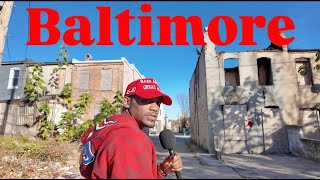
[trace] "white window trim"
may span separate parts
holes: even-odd
[[[20,68],[18,67],[14,67],[10,69],[9,77],[7,89],[18,89],[19,84],[19,82],[17,86],[12,86],[13,81],[12,83],[12,81],[14,77],[13,78],[14,74],[14,70],[19,70],[19,79],[21,75],[20,72]]]

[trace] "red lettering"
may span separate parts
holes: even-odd
[[[138,17],[140,20],[140,27],[141,31],[140,34],[140,38],[141,38],[139,43],[137,44],[140,45],[154,45],[154,42],[152,42],[152,18],[149,16],[138,16]],[[141,7],[141,11],[145,13],[146,13],[150,12],[152,8],[150,4],[143,4]]]
[[[159,45],[173,45],[172,41],[171,40],[171,26],[170,17],[168,16],[159,16],[157,17],[160,21],[160,41],[156,44]]]
[[[240,16],[240,18],[242,21],[242,41],[238,44],[241,45],[256,45],[258,44],[254,41],[253,40],[253,25],[255,24],[258,26],[256,27],[262,28],[265,26],[266,22],[266,21],[265,17],[261,16],[258,16],[254,18],[251,16]]]
[[[110,7],[97,7],[97,8],[99,11],[99,16],[100,14],[99,21],[99,42],[97,42],[97,45],[113,45],[113,42],[111,42],[111,37],[110,39],[111,32],[111,28],[110,11]]]
[[[187,22],[191,25],[193,45],[206,45],[203,36],[203,31],[202,20],[197,16],[191,16],[187,18],[183,16],[157,16],[159,23],[159,41],[155,44],[159,45],[189,45],[187,38]],[[59,21],[59,14],[55,10],[48,8],[27,8],[30,22],[29,26],[30,34],[27,45],[52,45],[57,43],[60,39],[60,30],[56,27]],[[236,39],[238,30],[236,22],[230,16],[216,16],[208,23],[208,36],[213,43],[219,46],[226,46],[230,44]],[[77,19],[79,22],[79,28],[68,29],[63,36],[64,43],[68,45],[76,45],[80,43],[88,46],[94,44],[95,38],[90,37],[91,29],[89,19],[84,16],[71,16],[65,20],[65,25],[69,27],[75,26]],[[286,16],[276,16],[268,23],[268,36],[272,43],[280,46],[287,45],[293,41],[294,37],[287,38],[280,33],[289,30],[293,30],[295,27],[293,20]],[[242,23],[242,38],[238,45],[258,45],[254,40],[254,28],[264,28],[267,23],[264,16],[239,16]],[[95,44],[100,45],[113,45],[111,38],[111,7],[97,6],[99,13],[99,41]],[[130,20],[135,19],[135,16],[131,16],[128,9],[115,16],[118,21],[118,41],[123,45],[127,46],[132,45],[135,41],[136,37],[130,37]],[[137,45],[154,45],[152,38],[152,16],[144,15],[146,16],[137,16],[140,23],[140,40]],[[151,12],[152,8],[151,4],[146,3],[141,5],[141,13],[147,13]],[[225,40],[222,40],[219,26],[220,20],[223,21],[226,30],[225,35]],[[175,44],[171,40],[171,27],[174,22],[175,26]],[[48,30],[48,37],[46,41],[41,40],[41,30]],[[48,18],[47,22],[41,24],[41,18],[42,12],[47,14]],[[283,19],[284,26],[280,28],[278,22]],[[79,38],[74,37],[79,34]]]
[[[273,43],[280,46],[284,45],[288,45],[290,43],[294,40],[294,37],[289,38],[285,38],[281,37],[280,32],[282,32],[286,30],[292,30],[296,27],[295,26],[293,22],[289,17],[285,16],[275,16],[270,22],[268,26],[268,36],[272,43]],[[279,28],[279,21],[282,19],[284,22],[285,27],[283,28]]]
[[[190,16],[186,21],[185,17],[181,16],[176,16],[172,19],[168,16],[160,16],[156,17],[160,20],[160,41],[156,44],[159,45],[173,45],[172,41],[171,40],[171,23],[174,22],[176,26],[176,45],[189,45],[189,44],[186,40],[186,23],[189,22],[191,23],[192,30],[193,44],[196,45],[205,45],[203,38],[202,26],[202,22],[200,18],[196,16]]]
[[[51,45],[55,44],[59,41],[60,37],[60,33],[59,29],[55,27],[59,21],[59,15],[55,10],[48,8],[26,8],[29,13],[29,19],[30,21],[29,25],[30,35],[29,42],[27,42],[27,45]],[[41,28],[44,28],[48,30],[48,40],[44,42],[41,41]],[[41,12],[43,12],[47,13],[48,17],[48,19],[46,23],[45,24],[41,24]]]
[[[208,34],[210,39],[213,43],[217,45],[224,46],[228,45],[234,41],[237,35],[237,27],[236,23],[231,17],[225,16],[218,16],[216,17],[210,21],[208,28]],[[218,29],[219,31],[219,20],[221,19],[225,22],[226,28],[226,41],[224,42],[221,41],[220,35]]]
[[[126,10],[116,16],[116,19],[118,19],[118,30],[119,36],[118,34],[119,40],[119,42],[123,45],[129,46],[130,45],[134,42],[136,38],[135,37],[131,39],[130,38],[130,19],[135,19],[135,17],[134,16],[130,16],[129,11],[130,10]]]
[[[75,25],[75,19],[78,19],[79,21],[79,29],[71,29],[67,30],[64,34],[63,39],[66,45],[70,45],[70,46],[79,44],[80,43],[81,43],[88,46],[94,43],[95,39],[90,39],[90,23],[88,19],[86,17],[82,16],[71,16],[65,20],[65,24],[70,27]],[[74,36],[78,31],[79,33],[79,40],[76,40]]]

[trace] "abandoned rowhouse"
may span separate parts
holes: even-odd
[[[320,159],[320,143],[316,140],[320,140],[319,117],[319,109],[320,97],[319,93],[320,73],[313,68],[317,64],[316,60],[319,56],[319,49],[304,50],[300,49],[290,49],[272,44],[266,49],[235,53],[221,52],[216,52],[216,48],[205,32],[204,37],[207,44],[200,52],[196,66],[191,78],[189,88],[191,127],[191,140],[209,152],[217,155],[221,152],[226,153],[292,153],[305,156],[313,153],[314,158]],[[229,61],[236,62],[234,66],[226,68],[225,64]],[[308,69],[308,73],[300,75],[301,69]],[[309,148],[317,143],[316,148]]]
[[[93,119],[95,115],[99,113],[99,108],[103,99],[107,98],[111,103],[118,90],[124,92],[127,85],[132,81],[137,79],[144,78],[135,67],[134,65],[129,63],[124,57],[116,60],[91,60],[91,55],[86,57],[85,61],[81,61],[74,59],[67,65],[59,67],[57,63],[49,62],[41,63],[31,60],[11,62],[3,62],[0,68],[0,77],[1,81],[0,92],[0,120],[1,134],[6,134],[23,135],[28,134],[35,135],[40,127],[38,122],[39,113],[35,106],[28,104],[24,92],[27,77],[33,70],[35,64],[39,64],[43,70],[43,78],[46,88],[44,91],[40,90],[41,96],[37,101],[38,103],[42,101],[47,101],[51,109],[50,120],[54,121],[54,124],[58,125],[61,117],[62,113],[67,111],[67,107],[61,102],[56,100],[55,97],[60,94],[66,84],[71,83],[73,88],[72,95],[72,104],[77,103],[80,95],[83,93],[90,93],[94,97],[87,110],[88,114],[82,114],[84,120]],[[158,118],[159,123],[165,120],[164,114],[165,114],[163,105],[162,104]],[[84,123],[75,118],[74,123]],[[57,72],[53,73],[54,68],[58,68]],[[148,132],[148,128],[143,130]]]
[[[27,99],[24,93],[24,89],[28,75],[32,72],[35,64],[39,64],[43,69],[43,78],[45,83],[46,91],[40,90],[41,98],[39,98],[37,102],[41,102],[43,100],[48,100],[48,104],[54,112],[50,118],[57,124],[60,116],[62,112],[66,111],[65,107],[59,103],[53,100],[53,97],[61,92],[65,84],[71,83],[71,66],[59,67],[57,63],[39,63],[35,61],[27,59],[26,61],[3,62],[0,68],[0,77],[1,81],[0,96],[0,118],[1,130],[0,134],[14,134],[18,135],[31,134],[35,134],[39,126],[37,119],[39,113],[35,107],[27,102]],[[61,77],[58,79],[52,76],[54,68],[59,68],[57,74]]]

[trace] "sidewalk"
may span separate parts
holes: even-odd
[[[214,169],[219,168],[218,171],[221,172],[223,166],[230,168],[235,173],[240,177],[237,178],[242,178],[249,179],[247,178],[262,179],[320,179],[320,162],[314,161],[307,159],[290,155],[283,154],[281,155],[272,155],[240,154],[222,154],[222,161],[216,160],[212,155],[202,152],[204,153],[197,153],[199,158],[202,163],[209,167]],[[191,151],[196,151],[201,152],[201,149],[197,147],[191,143],[188,143],[190,147]]]
[[[176,135],[177,142],[174,151],[179,153],[182,158],[184,168],[181,172],[182,179],[228,179],[232,178],[233,179],[237,179],[241,178],[231,167],[225,166],[222,162],[210,157],[210,155],[204,152],[199,148],[190,143],[188,143],[190,138],[187,136],[180,135]],[[169,155],[168,151],[162,148],[157,136],[152,136],[151,138],[155,144],[157,157],[157,162],[162,162],[165,157]],[[175,174],[169,174],[165,179],[177,179]]]
[[[299,157],[288,155],[266,155],[244,154],[229,154],[227,155],[223,155],[222,158],[225,164],[230,167],[244,178],[267,179],[320,179],[320,162],[318,162]]]

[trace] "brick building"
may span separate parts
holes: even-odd
[[[124,91],[128,84],[134,80],[144,78],[136,68],[134,65],[129,63],[126,58],[122,57],[121,59],[115,60],[96,60],[92,61],[89,57],[84,61],[79,61],[75,59],[72,59],[72,75],[73,93],[72,95],[73,103],[77,102],[78,99],[81,94],[86,92],[93,95],[93,99],[87,111],[87,114],[84,115],[84,119],[92,119],[99,111],[100,104],[103,98],[107,98],[111,103],[118,90]]]

